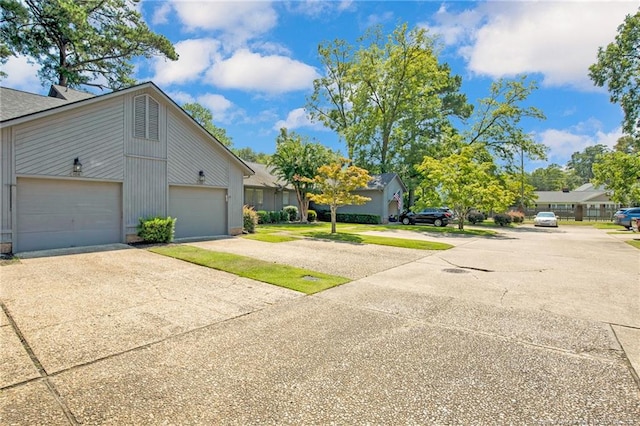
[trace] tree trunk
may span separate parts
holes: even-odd
[[[302,196],[300,190],[296,189],[296,195],[298,203],[300,218],[300,222],[303,223],[307,223],[307,219],[308,201],[305,203],[305,201]]]
[[[337,213],[336,215],[337,209],[335,206],[330,206],[331,220],[331,233],[334,234],[336,233],[336,219]]]

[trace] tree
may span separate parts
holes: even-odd
[[[167,37],[154,33],[149,29],[135,5],[136,0],[0,0],[1,11],[0,20],[0,43],[14,54],[25,55],[40,65],[39,76],[42,82],[52,82],[74,88],[84,85],[102,88],[107,87],[114,89],[130,86],[136,82],[132,77],[134,67],[131,61],[138,56],[149,57],[159,55],[171,60],[177,60],[178,56]]]
[[[314,81],[314,92],[308,100],[308,109],[313,119],[336,131],[346,143],[348,156],[358,165],[376,173],[390,172],[395,164],[407,164],[408,155],[414,155],[409,161],[420,162],[421,154],[417,160],[414,154],[435,140],[450,116],[467,117],[471,111],[465,96],[459,92],[462,79],[452,75],[448,66],[438,62],[435,39],[427,34],[426,30],[418,28],[409,30],[405,24],[399,26],[391,35],[383,36],[380,26],[373,28],[357,41],[362,45],[358,50],[341,40],[320,45],[318,49],[321,62],[326,72],[325,76]]]
[[[219,141],[227,147],[231,147],[233,143],[232,138],[226,134],[226,130],[213,124],[213,116],[210,110],[198,103],[185,103],[182,107],[189,115]]]
[[[594,176],[592,168],[594,164],[598,162],[600,157],[604,154],[610,151],[607,146],[600,144],[586,147],[582,152],[574,152],[567,164],[567,169],[575,171],[576,175],[580,177],[583,183],[589,182]]]
[[[497,168],[484,147],[476,146],[465,146],[457,153],[441,159],[426,156],[417,168],[424,176],[421,186],[424,195],[419,204],[445,205],[452,209],[458,217],[458,228],[462,230],[468,214],[472,209],[480,209],[485,211],[504,210],[514,202],[518,195],[504,183],[504,179],[497,174]]]
[[[315,177],[319,167],[333,161],[336,156],[331,150],[316,142],[310,142],[294,132],[288,132],[286,128],[282,128],[276,142],[276,150],[267,164],[272,167],[276,175],[294,187],[298,203],[301,222],[307,222],[307,216],[309,201],[308,194],[312,192],[314,184],[311,180]]]
[[[610,43],[606,48],[598,47],[597,62],[589,67],[589,76],[599,88],[607,85],[611,102],[620,104],[624,113],[624,118],[622,123],[624,133],[640,139],[640,10],[634,15],[627,15],[624,22],[618,28],[618,33],[615,38],[615,42]]]
[[[324,204],[329,205],[331,216],[331,233],[336,233],[336,215],[338,207],[348,205],[360,205],[366,203],[371,198],[352,193],[357,189],[366,187],[371,178],[367,170],[349,164],[350,160],[343,158],[338,161],[318,167],[317,175],[313,179],[308,179],[314,185],[317,192],[309,195],[310,200],[320,204]]]
[[[254,151],[251,147],[246,147],[242,148],[232,148],[233,153],[242,159],[242,160],[262,164],[267,164],[270,159],[270,155],[262,152],[258,152]]]
[[[501,79],[491,84],[490,93],[488,97],[480,99],[466,131],[464,133],[464,145],[482,145],[499,158],[506,162],[507,167],[513,169],[519,162],[523,161],[525,155],[531,159],[546,159],[546,147],[534,141],[532,135],[525,133],[519,124],[524,118],[545,119],[544,114],[538,108],[530,106],[528,107],[521,105],[537,87],[536,83],[532,81],[527,82],[527,76],[521,76],[514,80]]]
[[[594,177],[592,181],[595,185],[604,185],[609,192],[612,200],[625,205],[640,205],[640,157],[637,153],[631,154],[618,151],[607,153],[601,156],[599,161],[593,165]]]
[[[544,168],[539,168],[533,171],[528,177],[528,183],[534,187],[538,191],[559,191],[565,188],[571,190],[584,183],[582,179],[576,175],[573,170],[565,171],[557,164],[552,164]]]

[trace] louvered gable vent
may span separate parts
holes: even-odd
[[[138,138],[155,140],[159,140],[159,103],[147,95],[142,95],[134,98],[134,137]]]

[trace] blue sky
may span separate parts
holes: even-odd
[[[401,23],[423,27],[439,37],[442,45],[441,61],[449,63],[453,72],[463,78],[463,90],[471,102],[487,95],[491,81],[524,73],[537,80],[540,87],[530,98],[528,104],[540,108],[548,118],[544,122],[524,122],[525,130],[532,133],[535,139],[549,147],[549,160],[545,162],[528,162],[527,170],[545,166],[553,162],[564,165],[572,153],[596,144],[612,146],[620,136],[621,109],[610,103],[607,91],[594,87],[588,76],[588,66],[596,61],[597,48],[613,41],[625,15],[635,13],[640,5],[640,1],[513,1],[509,2],[363,1],[224,1],[142,0],[139,7],[151,29],[168,37],[175,45],[181,58],[176,62],[155,59],[138,61],[136,78],[141,81],[152,80],[178,103],[198,102],[212,110],[215,124],[226,129],[238,148],[249,146],[259,152],[273,153],[279,127],[287,127],[344,153],[345,147],[335,134],[309,121],[303,107],[312,90],[312,81],[323,73],[318,61],[317,48],[321,42],[342,39],[352,44],[372,25],[381,24],[388,33]],[[36,69],[23,58],[12,58],[4,67],[9,76],[0,85],[45,94],[49,88],[42,87],[35,75]]]

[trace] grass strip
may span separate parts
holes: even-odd
[[[266,232],[261,233],[247,234],[242,236],[242,238],[264,242],[275,243],[287,242],[297,240],[298,238],[293,237],[285,235],[278,234]]]
[[[419,240],[396,238],[390,237],[374,236],[358,234],[342,233],[342,232],[333,234],[326,232],[309,232],[304,234],[310,237],[329,240],[363,244],[372,244],[397,247],[424,250],[446,250],[452,248],[452,245],[444,243]]]
[[[628,244],[635,248],[640,249],[640,240],[639,240],[633,239],[635,240],[630,240],[624,241]]]
[[[260,260],[244,256],[222,252],[217,252],[186,245],[169,245],[149,248],[151,252],[234,274],[240,276],[286,288],[308,294],[313,294],[351,281],[350,279],[309,270]]]

